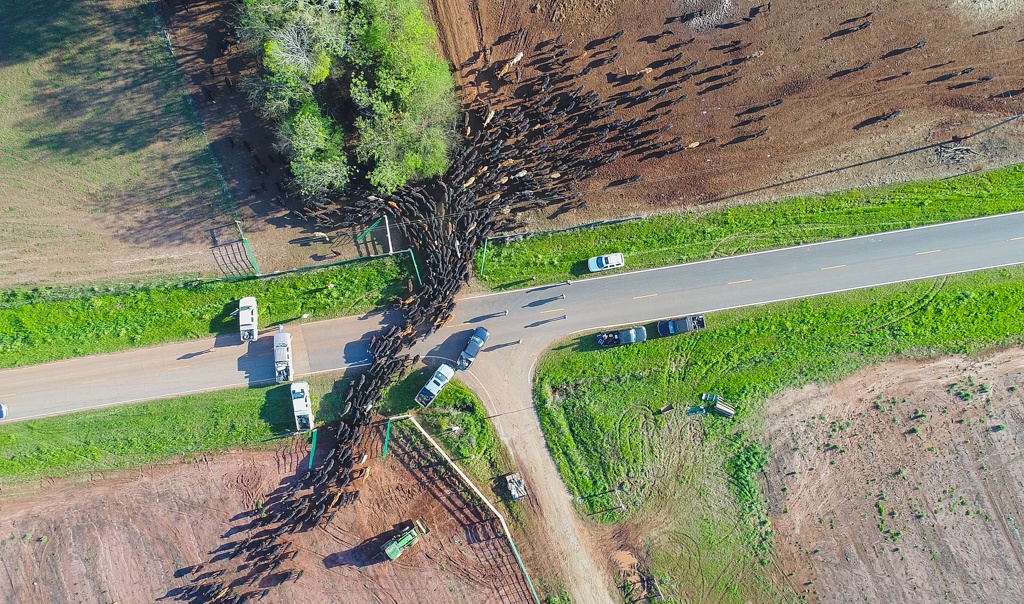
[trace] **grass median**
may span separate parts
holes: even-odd
[[[141,466],[201,452],[240,446],[252,446],[275,441],[292,433],[294,422],[288,384],[264,387],[231,389],[5,424],[0,432],[0,484],[95,471],[107,471]],[[314,413],[319,423],[336,419],[340,411],[344,388],[335,385],[342,372],[307,376],[314,402]]]
[[[399,279],[408,275],[402,262],[393,258],[386,258],[269,278],[128,287],[110,287],[108,291],[78,288],[70,289],[43,288],[8,292],[0,295],[0,367],[10,367],[236,332],[237,321],[233,315],[239,298],[252,294],[258,298],[260,326],[265,327],[300,319],[305,313],[312,319],[322,319],[365,312],[381,305],[391,296],[404,289]]]
[[[549,447],[569,490],[581,501],[580,511],[626,527],[656,527],[644,536],[656,576],[672,577],[667,592],[686,602],[691,599],[690,587],[721,573],[715,597],[725,602],[762,601],[779,597],[759,567],[771,558],[771,531],[758,479],[771,452],[759,433],[764,401],[785,388],[835,380],[869,364],[893,358],[965,353],[1024,342],[1024,269],[1014,267],[710,314],[707,331],[599,351],[590,335],[559,344],[540,365],[536,386],[538,410]],[[739,409],[734,421],[709,415],[688,419],[685,408],[696,404],[702,392],[717,392]],[[624,502],[628,511],[623,514],[614,509]]]
[[[981,174],[848,191],[717,210],[664,215],[626,223],[537,236],[519,241],[488,246],[483,275],[480,271],[483,253],[477,253],[477,277],[489,288],[501,290],[580,277],[587,273],[586,259],[603,253],[622,252],[626,254],[627,270],[663,266],[712,258],[1009,212],[1024,210],[1024,164]]]

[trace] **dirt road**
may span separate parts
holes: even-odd
[[[546,535],[547,548],[539,543],[534,548],[542,559],[533,562],[535,569],[549,569],[557,574],[577,604],[611,603],[614,586],[611,571],[613,552],[604,552],[595,545],[595,541],[581,521],[547,447],[534,406],[532,392],[534,363],[547,344],[543,336],[523,339],[500,363],[480,363],[475,366],[468,383],[479,395],[492,417],[497,432],[510,453],[531,494],[529,501],[541,523],[536,533]],[[495,415],[500,408],[513,410]]]

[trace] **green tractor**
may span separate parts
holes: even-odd
[[[425,535],[429,532],[420,518],[413,522],[408,522],[399,530],[398,534],[384,544],[381,550],[383,554],[388,560],[393,561],[399,558],[404,551],[416,543],[421,535]]]

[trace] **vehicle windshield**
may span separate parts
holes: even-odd
[[[296,390],[292,392],[293,399],[297,399],[304,398],[305,394],[306,393],[302,390]]]
[[[597,260],[597,265],[599,268],[603,268],[606,264],[605,258],[603,257],[598,257]]]

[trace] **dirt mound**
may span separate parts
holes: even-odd
[[[1024,350],[1011,349],[980,360],[953,358],[882,365],[862,371],[833,386],[811,387],[785,393],[768,404],[767,438],[774,450],[767,482],[777,546],[777,561],[793,589],[813,602],[1007,602],[1024,600],[1024,587],[1014,579],[1024,566],[1019,543],[1024,510],[1018,486],[1024,479],[1021,441],[1024,400],[1016,386],[1024,381]]]

